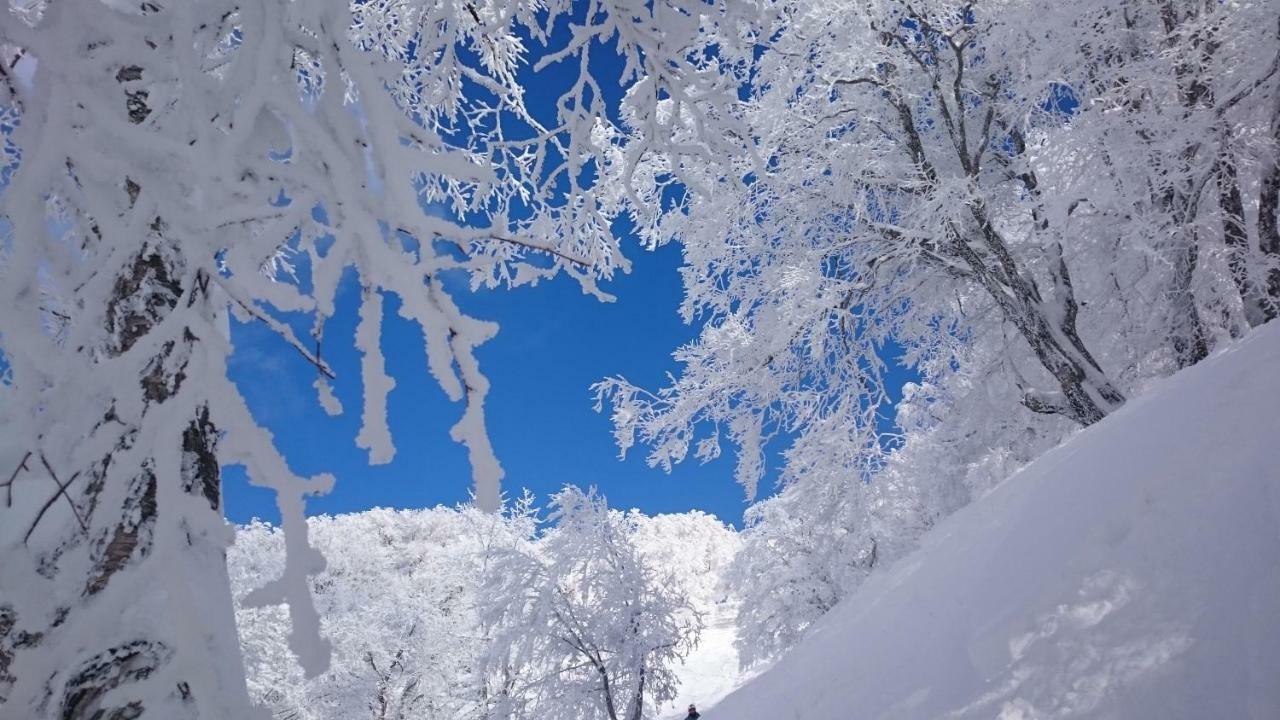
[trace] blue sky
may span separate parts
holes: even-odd
[[[606,286],[619,300],[605,304],[583,294],[575,283],[564,277],[531,287],[461,296],[464,310],[501,324],[498,336],[477,352],[492,386],[487,404],[489,432],[507,475],[504,486],[511,493],[527,487],[542,497],[567,483],[599,486],[616,508],[636,507],[648,513],[703,509],[737,523],[746,504],[742,489],[732,481],[732,457],[727,454],[709,464],[685,463],[669,474],[646,467],[641,447],[619,462],[607,413],[595,413],[589,385],[608,375],[619,374],[654,389],[679,368],[669,355],[675,347],[693,337],[695,329],[682,323],[676,311],[683,293],[678,274],[680,250],[676,244],[647,252],[633,243],[628,247],[635,267]],[[305,475],[332,471],[339,479],[332,494],[308,501],[308,513],[343,513],[378,507],[421,507],[466,501],[471,484],[465,450],[449,438],[448,430],[461,414],[461,406],[450,402],[427,373],[420,331],[394,314],[394,297],[387,304],[384,338],[388,370],[398,383],[389,398],[389,419],[398,452],[390,465],[368,466],[366,453],[355,446],[360,414],[359,354],[353,348],[358,293],[354,282],[344,284],[337,314],[326,331],[326,358],[338,373],[335,389],[347,412],[338,417],[325,416],[314,400],[314,368],[258,323],[234,324],[231,371],[257,420],[271,430],[294,471]],[[225,483],[226,515],[235,522],[276,517],[272,492],[250,486],[239,468],[229,468]]]

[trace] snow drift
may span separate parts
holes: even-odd
[[[707,720],[870,720],[876,718],[997,718],[1011,720],[1071,717],[1110,718],[1280,718],[1280,359],[1280,323],[1270,323],[1223,353],[1154,386],[1151,391],[1015,474],[995,490],[933,528],[918,550],[869,582],[813,626],[805,640],[769,670],[704,714]]]

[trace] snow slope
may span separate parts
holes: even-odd
[[[807,638],[769,670],[704,714],[706,720],[870,720],[877,718],[997,718],[1009,720],[1074,717],[1140,719],[1280,718],[1280,323],[1272,323],[1210,360],[1153,386],[1152,390],[1025,468],[987,495],[937,526],[912,555],[867,583],[813,627]]]

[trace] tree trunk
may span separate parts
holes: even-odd
[[[1059,385],[1060,399],[1029,391],[1024,398],[1024,405],[1036,412],[1062,415],[1082,425],[1093,424],[1124,403],[1125,398],[1111,383],[1087,349],[1076,331],[1077,307],[1066,266],[1059,255],[1054,277],[1062,296],[1062,311],[1057,314],[1056,324],[1049,319],[1038,288],[1027,276],[990,218],[985,204],[976,200],[968,205],[972,223],[959,224],[948,221],[943,231],[947,239],[942,251],[967,267],[977,281],[1001,309],[1004,319],[1016,327],[1040,362]],[[928,157],[910,106],[900,95],[890,98],[904,134],[906,151],[926,185],[937,186],[940,175]],[[1031,195],[1038,195],[1037,182],[1033,173],[1025,173],[1020,178]],[[1021,134],[1014,128],[1009,133],[1014,152],[1020,154],[1025,148]],[[970,169],[964,143],[954,148],[963,165]],[[957,104],[957,115],[965,109]]]
[[[1263,293],[1251,276],[1251,252],[1244,212],[1243,200],[1234,159],[1228,150],[1224,149],[1216,168],[1220,208],[1223,214],[1223,234],[1228,254],[1228,266],[1241,300],[1245,318],[1250,327],[1255,327],[1275,317],[1274,307],[1266,303]]]
[[[1058,382],[1060,397],[1049,397],[1029,391],[1024,398],[1024,405],[1035,412],[1062,415],[1082,425],[1091,425],[1125,402],[1125,396],[1115,388],[1079,337],[1076,327],[1077,306],[1069,272],[1059,250],[1052,274],[1060,307],[1057,313],[1049,313],[1037,285],[1025,276],[999,232],[990,221],[982,204],[976,203],[970,208],[982,244],[997,261],[994,268],[966,242],[957,238],[952,245],[1001,309],[1006,320],[1016,327],[1043,366]]]
[[[1190,180],[1180,181],[1175,179],[1173,184],[1158,196],[1157,201],[1173,219],[1174,227],[1168,253],[1172,269],[1168,293],[1170,309],[1168,328],[1170,342],[1177,367],[1181,369],[1196,363],[1208,356],[1208,337],[1194,297],[1193,282],[1198,260],[1198,237],[1194,226],[1198,213],[1198,193],[1189,190]],[[1211,108],[1214,96],[1213,89],[1204,80],[1197,65],[1184,58],[1175,65],[1175,71],[1184,118],[1189,121],[1199,112]],[[1179,4],[1166,0],[1161,4],[1161,16],[1166,36],[1165,45],[1171,50],[1177,46],[1183,24],[1198,17],[1201,11],[1195,3]],[[1180,172],[1188,178],[1193,177],[1192,166],[1197,153],[1198,142],[1182,148]],[[1201,52],[1202,65],[1217,51],[1211,37],[1207,43],[1197,35],[1193,35],[1190,42]]]
[[[1265,292],[1267,305],[1273,317],[1280,309],[1280,97],[1277,101],[1271,124],[1272,145],[1270,159],[1263,169],[1259,192],[1259,218],[1258,222],[1260,251],[1266,266]]]
[[[1190,236],[1175,242],[1171,248],[1172,271],[1168,293],[1170,311],[1169,334],[1174,357],[1179,368],[1189,367],[1208,356],[1208,346],[1204,326],[1195,300],[1192,284],[1198,261],[1198,243],[1190,229],[1183,224],[1182,233]]]
[[[643,700],[645,689],[646,672],[643,666],[639,669],[639,678],[632,709],[629,720],[642,720],[643,710]]]
[[[198,374],[199,330],[163,324],[182,297],[207,317],[212,313],[202,272],[187,274],[171,248],[149,243],[118,280],[105,318],[111,339],[104,355],[109,362],[145,339],[160,348],[137,381],[143,401],[142,417],[171,417],[181,423],[180,446],[148,452],[140,426],[125,432],[118,444],[83,472],[65,478],[48,467],[51,479],[68,488],[83,526],[69,526],[43,555],[41,573],[50,579],[52,621],[37,630],[26,627],[12,637],[10,657],[0,650],[0,676],[10,664],[17,691],[13,701],[29,703],[13,710],[24,717],[81,720],[250,716],[225,562],[228,532],[221,514],[220,469],[215,453],[218,434],[205,405],[197,405],[193,414],[173,407],[184,384]],[[42,620],[35,617],[17,618],[0,611],[0,643],[16,627]],[[57,658],[57,667],[27,661],[26,654]],[[121,418],[109,413],[98,426],[121,424]],[[184,275],[198,285],[184,288],[179,283]]]
[[[216,450],[219,435],[206,404],[207,378],[225,371],[201,347],[205,342],[225,343],[217,329],[220,302],[210,298],[210,277],[168,236],[163,218],[143,215],[145,187],[126,176],[121,184],[124,212],[91,229],[103,248],[122,248],[123,264],[106,270],[110,291],[104,308],[80,297],[78,312],[87,325],[99,317],[103,329],[101,345],[78,348],[111,397],[87,397],[73,407],[53,406],[51,412],[93,413],[101,418],[82,436],[33,448],[29,471],[48,477],[29,480],[30,492],[57,485],[53,499],[70,507],[71,517],[35,514],[22,544],[34,563],[24,589],[42,594],[41,606],[0,606],[0,698],[6,717],[61,720],[208,719],[259,717],[249,704],[224,553],[233,536],[222,517],[220,473]],[[141,124],[150,113],[147,90],[125,90],[127,120]],[[123,84],[142,77],[142,69],[128,66],[116,78]]]
[[[1042,305],[1034,298],[1025,295],[999,303],[1005,308],[1005,316],[1019,331],[1045,369],[1052,375],[1059,385],[1061,398],[1048,397],[1029,391],[1022,400],[1028,408],[1038,413],[1063,415],[1084,426],[1093,424],[1121,405],[1125,399],[1087,355],[1083,354],[1069,343],[1064,343],[1048,321]],[[991,295],[996,296],[1002,290],[993,290]]]
[[[580,652],[587,656],[589,661],[597,672],[601,680],[601,691],[606,713],[608,720],[620,720],[614,698],[612,685],[608,671],[602,660],[588,653],[580,648]]]

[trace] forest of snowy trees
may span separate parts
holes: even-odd
[[[314,590],[324,634],[334,642],[333,663],[326,673],[306,679],[286,646],[288,616],[279,608],[241,608],[238,613],[251,697],[278,717],[294,720],[341,720],[364,717],[380,720],[466,720],[495,717],[635,719],[667,710],[690,651],[700,643],[704,623],[734,613],[736,597],[724,579],[740,545],[736,532],[710,516],[699,512],[651,517],[609,509],[595,492],[567,488],[548,500],[555,524],[543,527],[529,496],[497,515],[469,507],[409,511],[377,510],[308,521],[313,541],[329,560],[326,569],[316,576]],[[241,602],[260,577],[279,573],[284,553],[282,532],[256,522],[241,530],[229,557],[232,585]],[[601,680],[611,689],[602,704]]]
[[[462,704],[495,717],[645,718],[677,691],[671,664],[689,651],[699,626],[697,605],[647,565],[641,519],[612,512],[592,493],[568,489],[550,500],[552,531],[540,531],[526,507],[503,496],[503,468],[486,431],[487,377],[475,353],[499,328],[462,310],[461,295],[561,278],[602,302],[629,255],[677,242],[683,254],[681,314],[698,335],[672,352],[681,369],[659,388],[607,376],[593,388],[622,452],[641,452],[658,469],[735,454],[737,481],[752,500],[729,581],[736,589],[742,660],[773,659],[870,574],[909,551],[925,531],[1079,429],[1098,423],[1159,379],[1191,366],[1280,313],[1280,11],[1268,0],[652,0],[139,0],[9,0],[0,17],[0,708],[3,718],[252,718],[285,706],[300,717],[375,715],[460,717]],[[459,409],[451,434],[471,459],[476,507],[400,525],[396,517],[307,522],[304,499],[332,489],[333,475],[298,476],[227,374],[232,320],[260,324],[314,368],[315,412],[360,414],[355,442],[375,465],[394,458],[382,324],[388,301],[421,330],[421,367]],[[225,559],[238,533],[225,521],[220,472],[234,465],[276,496],[281,527],[241,530],[231,580]],[[380,622],[360,572],[402,585],[422,622]],[[361,353],[362,407],[343,408],[327,356],[338,343]],[[341,286],[360,294],[355,338],[327,335]],[[326,537],[339,522],[372,523],[366,557]],[[358,610],[367,627],[332,620]]]

